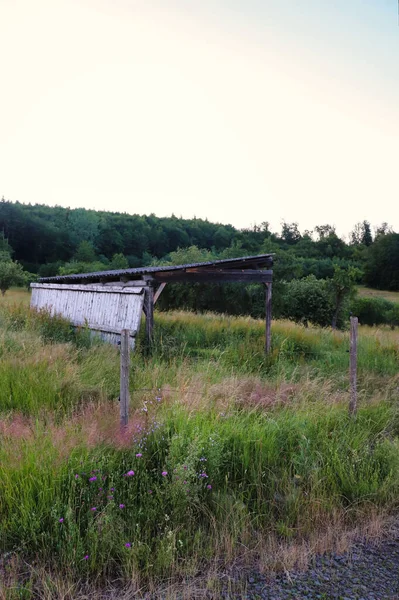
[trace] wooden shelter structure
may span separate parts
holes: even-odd
[[[50,309],[53,314],[59,314],[67,318],[76,326],[86,325],[110,341],[116,342],[120,337],[120,332],[127,329],[130,331],[132,348],[139,326],[142,309],[146,317],[146,338],[150,345],[152,341],[154,321],[153,316],[154,306],[167,283],[223,283],[227,282],[264,283],[266,290],[265,308],[266,320],[265,351],[270,353],[271,345],[271,335],[273,256],[269,254],[258,255],[173,266],[145,267],[40,278],[39,283],[31,283],[32,291],[31,307]]]

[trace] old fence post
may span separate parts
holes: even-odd
[[[130,334],[129,330],[125,329],[121,331],[120,360],[120,425],[121,429],[125,428],[128,424],[129,402],[129,378],[130,356]]]
[[[350,397],[349,412],[351,416],[355,416],[357,411],[357,350],[358,328],[358,317],[351,317],[350,320]]]
[[[151,284],[146,288],[144,301],[146,309],[145,311],[146,319],[146,349],[149,354],[152,348],[153,338],[154,316],[154,290]]]
[[[265,283],[266,290],[265,309],[266,316],[265,317],[266,326],[265,349],[265,353],[268,354],[271,352],[271,331],[272,309],[272,283]]]

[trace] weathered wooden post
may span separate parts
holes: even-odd
[[[271,331],[272,309],[272,283],[265,283],[266,291],[266,297],[265,301],[266,307],[265,305],[266,311],[266,330],[265,349],[265,353],[268,354],[271,352]]]
[[[351,416],[355,416],[357,411],[357,349],[358,327],[358,317],[351,317],[350,320],[350,397],[349,412]]]
[[[147,349],[149,352],[152,346],[153,337],[154,315],[154,290],[151,284],[145,288],[145,298],[144,302],[145,306],[146,324],[146,339]]]
[[[129,378],[130,356],[130,331],[126,329],[121,331],[120,360],[120,426],[122,431],[127,426],[129,415],[129,402],[130,398],[129,393]]]

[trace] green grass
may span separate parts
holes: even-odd
[[[365,527],[369,521],[397,511],[399,494],[399,416],[397,398],[399,355],[399,333],[388,329],[360,328],[359,353],[359,411],[355,420],[348,417],[348,334],[313,328],[306,329],[287,322],[273,322],[272,354],[264,357],[264,324],[251,319],[177,312],[156,314],[153,356],[147,358],[141,351],[142,337],[131,361],[131,405],[129,430],[122,436],[118,429],[119,349],[106,344],[92,344],[86,331],[74,332],[66,322],[27,310],[26,294],[19,292],[0,308],[0,550],[0,598],[61,597],[62,580],[75,588],[74,597],[79,597],[78,586],[105,587],[112,581],[134,589],[155,589],[165,581],[184,581],[200,572],[212,573],[216,565],[232,563],[238,555],[245,561],[277,569],[283,560],[282,549],[306,543],[315,548],[329,533]]]

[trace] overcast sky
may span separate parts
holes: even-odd
[[[0,0],[0,196],[21,202],[91,208],[161,216],[200,217],[244,227],[268,220],[277,231],[282,220],[297,221],[302,231],[324,223],[336,224],[339,234],[347,234],[355,223],[367,218],[374,225],[387,221],[399,231],[399,38],[398,0]]]

